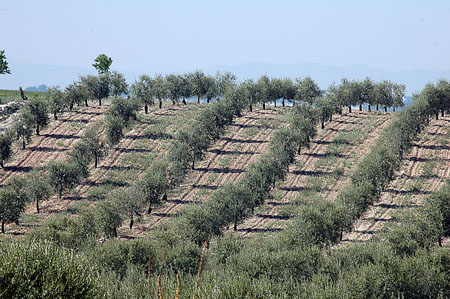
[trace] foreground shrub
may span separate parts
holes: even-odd
[[[72,251],[61,248],[46,242],[13,242],[2,245],[0,249],[0,257],[1,261],[0,270],[0,293],[3,298],[96,298],[102,297],[103,293],[102,289],[97,285],[97,276],[87,261],[74,254]]]
[[[446,250],[438,250],[432,254],[425,250],[419,250],[415,255],[405,257],[397,256],[385,257],[379,260],[373,260],[364,265],[359,266],[344,272],[340,276],[336,281],[332,281],[322,275],[314,278],[312,283],[308,284],[305,288],[306,292],[305,297],[310,298],[425,298],[448,298],[450,295],[449,289],[450,283],[449,277],[450,261],[450,253]]]

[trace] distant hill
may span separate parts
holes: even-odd
[[[25,91],[36,92],[47,92],[48,90],[48,86],[47,86],[43,84],[36,87],[29,87],[25,88]]]

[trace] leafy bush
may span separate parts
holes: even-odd
[[[4,244],[0,247],[0,258],[2,262],[0,265],[0,292],[4,298],[101,298],[104,292],[97,282],[98,276],[89,263],[84,259],[79,256],[75,255],[72,251],[58,247],[48,242],[22,242],[21,241]]]

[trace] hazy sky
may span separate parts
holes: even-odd
[[[10,63],[40,64],[75,67],[90,67],[97,54],[104,53],[113,58],[113,69],[143,73],[182,71],[226,65],[237,65],[251,62],[281,64],[294,64],[308,62],[339,66],[364,65],[392,71],[418,69],[437,71],[450,69],[450,1],[383,1],[243,1],[192,1],[102,1],[0,0],[0,49],[4,49]]]

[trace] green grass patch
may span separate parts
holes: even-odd
[[[35,223],[40,221],[42,217],[41,215],[36,213],[31,213],[33,214],[22,214],[20,218],[19,222],[23,224],[31,223]]]
[[[435,175],[433,172],[433,171],[436,167],[436,161],[428,161],[424,163],[422,167],[420,177],[427,179],[434,177]]]
[[[89,189],[87,198],[89,202],[90,201],[97,201],[104,200],[106,199],[108,194],[114,189],[114,187],[110,185],[102,185],[104,186],[99,186]]]
[[[0,90],[0,104],[4,104],[15,101],[22,101],[19,90]],[[47,92],[34,92],[24,91],[25,97],[30,98],[34,96],[40,96],[42,97],[47,95]]]
[[[248,137],[252,137],[256,135],[259,131],[259,129],[255,127],[249,127],[251,128],[247,128],[244,133],[244,136],[248,138]]]
[[[133,152],[123,156],[121,160],[121,164],[128,165],[133,168],[141,169],[145,169],[149,167],[156,156],[158,154],[151,152],[152,153],[142,152]]]
[[[85,199],[86,200],[82,200],[71,205],[67,208],[67,213],[72,214],[76,214],[82,209],[88,206],[89,205],[89,201]]]
[[[219,162],[221,167],[225,167],[229,166],[231,162],[231,157],[229,156],[227,156],[223,158],[219,161],[221,162]]]
[[[209,185],[213,184],[216,180],[218,176],[216,173],[212,173],[214,174],[211,174],[208,176],[207,183]]]
[[[56,142],[56,145],[60,147],[65,147],[65,145],[63,141],[60,140]]]

